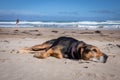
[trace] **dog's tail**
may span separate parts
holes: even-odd
[[[34,51],[33,51],[31,47],[24,47],[26,48],[22,48],[18,51],[21,53],[29,53],[34,54],[36,52]]]

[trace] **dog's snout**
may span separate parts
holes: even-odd
[[[100,57],[100,62],[105,63],[106,63],[106,62],[108,58],[108,57],[105,53],[104,55]]]
[[[106,63],[108,57],[105,53],[104,58],[105,59],[104,63]]]

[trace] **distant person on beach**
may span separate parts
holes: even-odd
[[[18,18],[16,21],[16,25],[18,26],[19,20]]]

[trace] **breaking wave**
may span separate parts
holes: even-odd
[[[81,29],[120,29],[120,21],[104,21],[100,22],[94,21],[86,21],[72,22],[48,22],[34,21],[20,21],[18,26],[21,27],[37,27],[52,28],[66,28]],[[0,27],[16,27],[16,22],[14,21],[1,21],[0,23]]]

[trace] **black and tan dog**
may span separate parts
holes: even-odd
[[[53,56],[60,59],[63,58],[76,59],[80,60],[79,59],[87,60],[91,60],[95,61],[93,60],[97,61],[96,60],[101,62],[104,63],[105,63],[108,57],[108,56],[100,51],[99,48],[98,48],[95,46],[84,43],[86,42],[76,40],[76,39],[69,37],[58,37],[60,38],[50,40],[45,42],[42,44],[36,45],[29,48],[24,49],[21,51],[26,52],[24,51],[29,52],[35,52],[34,57],[41,58],[43,59],[49,57],[49,56]]]

